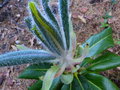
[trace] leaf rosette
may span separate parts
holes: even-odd
[[[17,45],[18,49],[22,49],[23,50],[8,53],[0,55],[0,66],[8,66],[24,64],[30,64],[19,76],[19,78],[32,79],[34,79],[39,80],[34,84],[27,89],[32,90],[119,90],[119,89],[113,82],[101,75],[99,75],[99,72],[111,69],[120,66],[120,56],[117,55],[111,52],[107,51],[107,49],[114,46],[114,43],[112,37],[112,28],[108,25],[105,30],[104,30],[98,34],[96,34],[92,36],[81,45],[77,46],[76,41],[76,36],[73,30],[72,20],[71,19],[70,4],[70,0],[58,0],[59,15],[59,19],[57,19],[51,9],[51,6],[49,5],[50,1],[48,0],[41,0],[41,5],[44,11],[38,9],[37,4],[34,2],[29,2],[30,15],[31,16],[25,19],[25,20],[30,32],[34,35],[35,35],[37,39],[41,41],[44,48],[44,50],[33,50],[21,45]]]

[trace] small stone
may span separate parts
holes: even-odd
[[[19,18],[19,17],[22,15],[18,14],[15,16]]]
[[[21,0],[16,0],[19,2]]]
[[[14,5],[10,5],[9,8],[12,8],[13,6]]]
[[[41,45],[43,43],[40,41],[38,41],[37,44]]]
[[[15,41],[16,44],[20,44],[20,41],[18,40]]]

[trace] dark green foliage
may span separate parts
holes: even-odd
[[[32,64],[27,67],[19,76],[19,78],[24,79],[34,79],[38,81],[30,87],[27,89],[32,90],[119,90],[119,89],[113,82],[101,75],[99,75],[100,72],[114,68],[118,66],[120,66],[120,56],[117,55],[111,52],[107,51],[107,49],[113,47],[114,45],[113,39],[112,36],[112,29],[108,23],[107,22],[108,18],[112,17],[108,14],[103,17],[105,21],[106,22],[102,23],[101,27],[106,28],[103,31],[90,37],[86,42],[81,45],[76,46],[76,36],[73,30],[73,26],[72,23],[70,9],[69,11],[70,0],[58,0],[59,5],[59,14],[60,20],[56,20],[56,19],[50,8],[51,8],[49,4],[49,0],[42,0],[41,4],[44,10],[44,15],[42,11],[38,9],[34,2],[29,2],[29,6],[31,14],[31,16],[25,19],[25,21],[29,29],[36,37],[36,38],[42,42],[42,44],[46,50],[33,50],[21,45],[16,47],[18,47],[18,49],[23,49],[25,50],[12,52],[0,55],[0,67],[5,66],[17,65],[26,64]]]
[[[87,40],[83,45],[84,48],[87,42],[89,45],[89,53],[88,57],[91,57],[99,54],[105,50],[115,45],[114,44],[112,37],[112,30],[109,26],[108,28],[102,31],[101,33],[94,35]]]
[[[90,73],[84,76],[91,82],[91,83],[96,84],[94,85],[100,88],[100,90],[119,90],[119,88],[113,83],[109,80],[103,76],[96,74]],[[98,88],[98,90],[99,90],[99,89]]]
[[[63,84],[60,79],[60,77],[58,77],[54,79],[52,84],[50,90],[60,90]]]
[[[108,70],[116,67],[120,65],[120,56],[118,56],[112,53],[108,52],[106,53],[94,60],[94,63],[89,66],[88,69],[88,70],[98,72]]]
[[[38,79],[39,80],[41,76],[45,75],[46,71],[50,68],[52,64],[46,63],[39,63],[41,64],[37,64],[31,65],[24,70],[23,73],[22,72],[19,76],[19,78],[34,79]]]
[[[97,74],[90,73],[88,74],[83,76],[79,76],[75,77],[72,83],[68,85],[63,85],[61,89],[62,90],[119,90],[119,89],[116,85],[106,78],[102,76]]]
[[[37,82],[32,85],[32,86],[27,89],[29,90],[40,90],[42,87],[42,82],[43,81],[39,80]]]

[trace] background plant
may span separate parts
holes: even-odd
[[[33,2],[29,2],[29,6],[31,14],[31,17],[30,17],[25,20],[30,30],[38,39],[42,41],[45,50],[34,50],[24,47],[22,47],[22,51],[11,52],[0,56],[0,66],[7,66],[25,64],[30,63],[33,65],[28,66],[25,70],[18,78],[34,79],[38,80],[34,85],[29,88],[29,90],[40,90],[42,87],[42,90],[59,90],[57,89],[64,90],[73,90],[71,89],[80,90],[119,90],[119,88],[113,83],[102,75],[99,75],[100,72],[120,66],[120,56],[115,55],[111,52],[107,51],[107,49],[114,46],[114,43],[112,37],[112,30],[110,26],[105,26],[106,29],[102,31],[102,32],[91,37],[84,43],[83,44],[76,47],[76,38],[75,34],[73,30],[71,19],[71,14],[69,10],[69,0],[58,0],[59,4],[59,14],[60,20],[56,20],[53,13],[52,13],[49,4],[48,6],[49,1],[47,0],[42,0],[42,5],[44,9],[44,12],[41,11],[37,9],[35,3]]]

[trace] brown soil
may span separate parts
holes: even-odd
[[[25,24],[24,19],[28,14],[28,12],[26,8],[27,6],[27,0],[10,0],[10,2],[2,8],[0,8],[0,53],[4,53],[17,50],[15,46],[16,43],[23,44],[31,48],[39,48],[38,42],[36,40],[27,29],[26,25]],[[74,30],[77,32],[77,39],[79,43],[82,43],[83,42],[90,36],[101,31],[102,29],[99,27],[101,22],[103,21],[102,17],[110,7],[111,5],[109,1],[111,0],[72,0],[71,7],[73,15]],[[27,66],[25,65],[21,65],[23,66],[18,66],[10,67],[0,68],[0,90],[27,90],[27,87],[30,86],[32,82],[34,82],[35,81],[17,79],[17,77],[22,70]],[[118,0],[118,2],[112,9],[112,14],[113,18],[109,19],[109,22],[113,28],[114,36],[115,39],[120,39],[120,10],[120,1]],[[112,80],[119,86],[120,86],[120,70],[119,68],[117,69],[111,70],[101,73],[104,75],[108,77]],[[120,55],[120,45],[116,45],[115,47],[110,49],[112,51]],[[78,16],[82,17],[83,19],[78,18]]]

